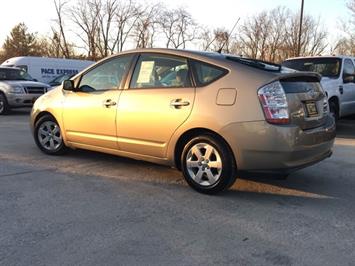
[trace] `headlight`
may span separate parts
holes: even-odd
[[[9,91],[9,93],[16,94],[24,94],[25,92],[23,87],[19,86],[14,86],[16,87],[11,87]]]

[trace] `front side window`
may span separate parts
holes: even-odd
[[[194,61],[193,64],[197,86],[204,86],[209,84],[215,81],[225,75],[228,71],[222,68],[209,64],[197,61]]]
[[[151,88],[156,87],[160,88],[167,87],[191,87],[191,83],[189,75],[189,71],[187,59],[173,56],[163,55],[158,55],[144,54],[140,56],[140,57],[135,68],[130,85],[130,88]]]
[[[124,76],[130,65],[130,63],[132,58],[132,55],[124,56],[112,59],[96,67],[83,75],[81,79],[79,87],[79,91],[88,92],[101,91],[117,89],[120,85]]]
[[[354,66],[354,65],[350,59],[345,59],[344,64],[344,68],[343,75],[353,75],[355,71]]]

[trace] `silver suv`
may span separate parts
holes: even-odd
[[[0,67],[0,116],[9,112],[11,108],[32,106],[36,99],[42,95],[47,92],[50,87],[46,84],[35,81],[27,72],[18,68],[6,67]]]

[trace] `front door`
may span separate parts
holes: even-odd
[[[75,92],[65,92],[65,96],[63,112],[64,129],[66,133],[67,140],[72,143],[82,144],[86,145],[113,149],[117,149],[116,128],[116,121],[117,105],[121,91],[119,87],[131,63],[131,56],[123,56],[110,59],[97,66],[83,74]]]
[[[355,68],[353,63],[351,59],[344,59],[343,74],[343,82],[344,80],[340,93],[341,93],[340,98],[341,96],[341,115],[343,116],[353,114],[355,114],[355,75]],[[346,75],[350,75],[350,79],[349,76]],[[352,74],[352,79],[351,77]]]
[[[165,55],[157,54],[142,54],[138,60],[128,89],[122,91],[119,102],[117,114],[117,131],[119,146],[122,151],[162,158],[166,157],[166,152],[167,146],[171,137],[177,128],[185,122],[192,110],[195,94],[195,88],[191,85],[190,71],[188,65],[187,59]]]

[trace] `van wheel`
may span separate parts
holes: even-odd
[[[59,125],[53,117],[49,115],[45,115],[38,120],[35,125],[34,131],[34,135],[35,141],[38,147],[45,153],[51,155],[59,155],[64,153],[67,149],[64,143]]]
[[[335,103],[337,102],[332,101],[330,102],[329,103],[329,107],[330,113],[334,118],[336,122],[339,120],[339,109],[337,104]]]
[[[4,115],[8,113],[10,111],[10,107],[9,106],[6,98],[4,94],[2,93],[0,93],[0,115]]]
[[[216,138],[212,135],[202,135],[191,139],[185,146],[181,158],[182,171],[186,181],[192,188],[201,193],[210,194],[215,194],[224,190],[232,186],[236,179],[236,167],[234,158],[229,148],[225,142]]]

